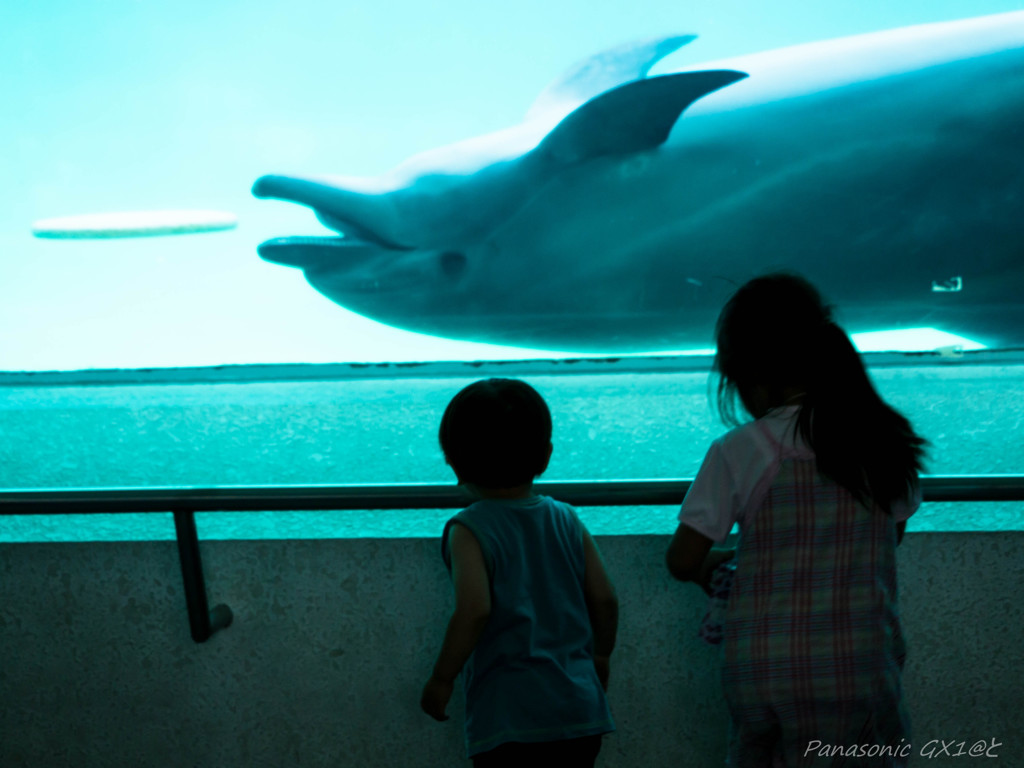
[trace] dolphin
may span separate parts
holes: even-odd
[[[254,195],[307,205],[337,237],[282,237],[263,242],[257,251],[264,260],[302,269],[314,289],[354,312],[397,327],[450,338],[574,352],[635,353],[709,346],[717,311],[740,283],[770,269],[802,272],[836,304],[839,318],[849,332],[929,327],[965,336],[989,346],[1024,346],[1024,11],[997,15],[915,26],[751,54],[649,76],[652,65],[695,38],[688,34],[628,44],[585,60],[543,91],[520,125],[419,155],[378,178],[262,176],[253,187]]]

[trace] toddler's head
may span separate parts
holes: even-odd
[[[455,472],[460,482],[488,489],[512,488],[528,484],[545,470],[550,456],[552,427],[550,412],[544,400],[531,386],[519,380],[493,378],[475,382],[461,390],[447,406],[440,425],[439,441],[447,462]]]

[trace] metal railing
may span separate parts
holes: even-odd
[[[392,484],[388,485],[347,485],[180,487],[84,489],[41,489],[0,491],[0,515],[48,515],[94,513],[173,513],[191,632],[194,642],[203,643],[215,632],[230,625],[234,615],[225,603],[209,609],[194,517],[195,512],[250,511],[421,509],[456,508],[467,505],[468,497],[459,487],[448,484]],[[549,495],[579,507],[679,505],[693,481],[689,479],[625,480],[541,482],[534,485],[538,493]],[[1024,501],[1024,475],[933,475],[920,478],[924,502],[972,502]]]

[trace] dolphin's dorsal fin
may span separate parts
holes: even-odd
[[[604,155],[631,153],[655,148],[665,141],[679,116],[689,105],[707,94],[747,77],[746,73],[729,70],[710,70],[667,75],[635,81],[606,92],[584,104],[563,120],[546,136],[537,148],[560,165],[571,164]]]
[[[555,117],[563,116],[598,95],[621,84],[644,78],[651,67],[661,59],[697,38],[695,35],[680,35],[636,42],[609,49],[578,63],[542,91],[528,111],[526,117],[526,122],[556,113]]]

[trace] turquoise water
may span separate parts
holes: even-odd
[[[895,3],[878,0],[784,0],[769,4],[743,0],[637,0],[628,4],[575,0],[496,3],[450,0],[441,4],[396,0],[372,3],[250,1],[154,3],[114,0],[97,3],[47,0],[7,6],[0,60],[5,76],[0,142],[5,148],[0,196],[0,371],[367,360],[481,359],[524,356],[521,351],[426,337],[372,323],[332,304],[308,287],[299,272],[261,262],[254,251],[259,241],[282,234],[325,232],[302,207],[253,199],[250,184],[265,173],[377,175],[421,151],[515,125],[545,86],[577,61],[625,41],[677,33],[701,36],[653,70],[833,37],[1024,8],[1021,0],[935,0]],[[237,230],[214,234],[113,241],[43,241],[30,236],[33,220],[92,212],[206,207],[232,212],[240,218]]]
[[[0,388],[0,488],[426,482],[453,482],[437,446],[436,432],[445,404],[471,378],[447,377],[239,383]],[[524,375],[548,400],[554,417],[554,453],[545,480],[693,477],[711,440],[724,430],[708,405],[706,372]],[[1024,454],[1018,440],[1024,420],[1024,366],[955,365],[887,367],[871,371],[880,391],[931,443],[928,471],[933,474],[1024,473]],[[201,537],[235,539],[437,535],[451,510],[394,512],[207,513],[196,516]],[[0,540],[137,540],[174,538],[170,514],[0,518]],[[928,504],[914,519],[911,530],[1012,530],[1024,524],[1021,504]],[[670,533],[675,528],[675,508],[630,507],[582,510],[595,534]],[[481,376],[497,373],[484,367]]]

